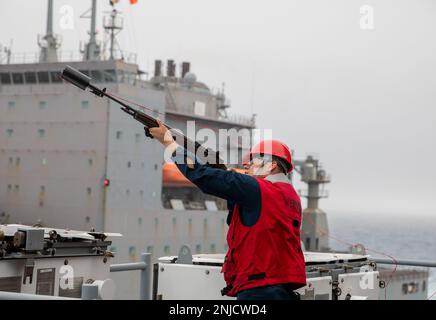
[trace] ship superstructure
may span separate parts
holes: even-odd
[[[251,130],[254,126],[253,119],[240,117],[232,119],[226,115],[229,104],[222,91],[214,91],[198,80],[187,62],[181,63],[180,74],[173,60],[155,62],[155,70],[151,78],[134,63],[127,62],[120,51],[112,51],[107,58],[94,43],[93,31],[80,59],[65,59],[57,46],[53,48],[48,40],[34,62],[11,63],[17,59],[12,55],[8,63],[0,65],[0,120],[0,182],[0,212],[3,223],[14,222],[64,227],[80,230],[111,230],[122,233],[124,237],[113,242],[111,248],[119,261],[136,261],[141,252],[151,252],[154,258],[164,255],[176,254],[182,244],[188,244],[197,252],[224,252],[226,230],[224,205],[222,200],[206,196],[193,186],[177,185],[182,177],[171,175],[171,167],[163,167],[163,147],[144,136],[143,127],[122,112],[112,102],[94,97],[62,81],[59,74],[67,64],[90,76],[96,84],[106,87],[111,93],[152,109],[150,114],[166,122],[171,126],[185,131],[188,120],[195,120],[196,131],[203,128],[216,131],[230,128]],[[130,292],[137,282],[134,276],[123,282],[124,288]],[[244,153],[239,145],[234,145],[229,152]],[[95,16],[96,1],[92,1],[92,16]],[[91,29],[95,30],[95,17],[91,22]],[[49,17],[52,9],[52,1],[49,1]]]

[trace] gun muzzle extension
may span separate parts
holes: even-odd
[[[62,78],[67,81],[83,90],[85,90],[90,84],[91,78],[75,69],[69,66],[68,66],[63,70],[62,74]]]
[[[92,79],[88,76],[82,73],[74,68],[70,66],[67,66],[63,71],[61,77],[68,82],[85,91],[88,87],[89,88],[91,92],[100,97],[107,96],[105,93],[106,89],[102,90],[94,86],[90,83]]]

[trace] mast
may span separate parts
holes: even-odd
[[[123,28],[123,21],[122,17],[119,16],[120,12],[116,10],[115,6],[114,5],[115,3],[111,1],[111,5],[113,8],[111,12],[110,11],[110,16],[105,16],[104,21],[104,29],[109,33],[110,37],[110,42],[109,57],[110,61],[115,59],[115,45],[117,44],[116,40],[116,36]]]
[[[89,42],[86,44],[84,54],[84,58],[83,56],[84,61],[95,60],[100,60],[100,47],[97,43],[96,38],[96,19],[97,5],[96,0],[92,0],[91,15],[90,17],[86,17],[87,18],[91,18],[91,25]],[[82,15],[82,17],[85,17],[85,16]]]
[[[57,50],[60,46],[60,42],[58,37],[53,33],[53,0],[48,0],[47,20],[47,24],[46,35],[42,39],[38,36],[38,44],[41,49],[39,62],[58,62],[57,54]]]

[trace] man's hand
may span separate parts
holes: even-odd
[[[173,143],[175,141],[174,140],[170,131],[160,120],[161,119],[156,119],[159,126],[157,127],[149,128],[148,130],[152,137],[159,141],[161,143],[165,146],[167,146]]]
[[[154,138],[150,133],[149,128],[144,126],[144,128],[145,136],[151,139],[155,139]]]
[[[172,155],[178,146],[175,140],[174,140],[170,130],[157,118],[158,127],[149,128],[149,132],[151,136],[160,142],[166,147],[165,152],[168,155]],[[190,169],[194,168],[194,161],[188,157],[187,160],[187,165]]]

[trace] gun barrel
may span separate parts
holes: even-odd
[[[158,126],[157,120],[154,118],[142,112],[131,107],[127,104],[110,94],[106,93],[106,89],[101,90],[91,84],[91,78],[70,66],[67,66],[62,73],[62,78],[67,81],[83,90],[89,87],[90,91],[100,97],[105,96],[121,105],[121,110],[122,110],[132,116],[133,118],[149,128]],[[221,163],[218,153],[203,146],[197,142],[189,140],[186,136],[177,132],[173,132],[174,135],[182,138],[184,146],[191,150],[196,151],[200,149],[207,158],[208,155],[218,162],[210,164],[210,165],[217,168],[226,169],[225,165]],[[169,129],[173,129],[170,127],[165,125]]]

